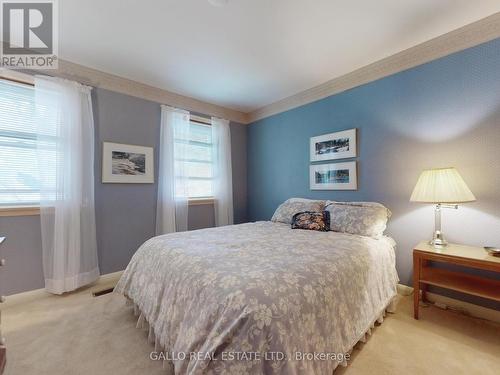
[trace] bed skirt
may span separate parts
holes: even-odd
[[[345,354],[342,362],[337,362],[337,366],[335,368],[339,365],[346,367],[347,365],[346,355],[351,353],[358,342],[365,343],[370,335],[376,323],[381,324],[384,320],[386,313],[395,313],[398,299],[396,294],[387,305],[370,324],[351,345],[349,350]],[[148,331],[148,342],[152,345],[154,345],[154,352],[159,353],[164,353],[168,352],[159,342],[152,327],[147,320],[137,304],[130,299],[126,297],[126,306],[133,306],[134,315],[138,317],[137,321],[136,328]],[[172,374],[174,373],[174,366],[173,362],[167,359],[162,360],[164,368]]]

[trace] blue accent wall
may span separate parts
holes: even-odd
[[[477,202],[461,206],[458,211],[445,211],[443,221],[443,229],[451,241],[476,245],[500,245],[500,38],[411,69],[250,124],[248,132],[248,211],[250,220],[269,220],[278,205],[289,197],[306,197],[323,199],[380,201],[394,212],[387,233],[398,241],[397,266],[402,283],[410,284],[412,262],[411,257],[412,247],[421,240],[429,238],[434,227],[432,206],[408,202],[412,190],[421,171],[426,168],[452,166],[458,169],[477,198]],[[309,186],[309,137],[351,128],[358,128],[358,158],[348,160],[358,160],[358,191],[310,191]]]

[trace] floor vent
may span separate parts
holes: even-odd
[[[112,291],[113,293],[114,288],[108,288],[93,292],[92,293],[93,297],[96,297],[111,293]]]

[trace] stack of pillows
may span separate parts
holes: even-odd
[[[387,226],[387,222],[391,215],[391,213],[386,207],[379,203],[371,202],[343,202],[303,199],[302,198],[291,198],[280,205],[276,210],[271,221],[285,223],[291,225],[292,229],[305,229],[321,231],[334,231],[370,237],[378,239],[382,237]]]

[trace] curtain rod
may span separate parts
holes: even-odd
[[[206,118],[194,115],[190,115],[190,121],[193,122],[205,125],[211,125],[211,122],[209,118]]]

